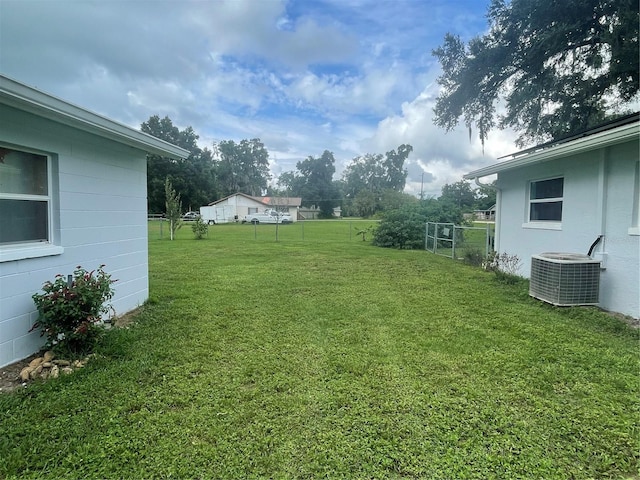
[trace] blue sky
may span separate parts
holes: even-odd
[[[0,0],[0,73],[135,128],[152,115],[169,116],[178,128],[193,127],[200,137],[199,145],[211,147],[213,141],[261,138],[271,155],[271,170],[274,176],[295,169],[296,162],[330,149],[336,156],[336,179],[353,157],[367,153],[384,153],[406,142],[415,148],[406,165],[409,173],[406,192],[439,196],[442,184],[459,181],[463,173],[495,162],[498,157],[515,151],[512,132],[492,132],[484,151],[475,136],[471,141],[465,128],[446,133],[432,125],[434,99],[438,93],[439,64],[430,52],[441,44],[446,31],[468,39],[481,34],[487,29],[485,14],[489,0],[395,0],[233,0],[98,0]]]

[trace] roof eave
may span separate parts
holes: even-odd
[[[174,158],[187,158],[191,153],[187,150],[182,148],[77,106],[11,79],[0,74],[0,103],[82,130],[138,149],[153,154]]]
[[[475,179],[534,164],[552,160],[559,157],[570,155],[605,147],[625,142],[638,137],[639,131],[639,125],[637,122],[632,124],[622,126],[617,128],[578,139],[574,141],[558,145],[532,153],[527,154],[496,164],[473,171],[463,175],[463,179]]]

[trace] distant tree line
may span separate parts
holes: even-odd
[[[334,208],[340,206],[344,216],[373,217],[420,201],[416,198],[403,192],[406,184],[407,172],[404,165],[413,148],[405,144],[383,154],[365,154],[352,159],[340,179],[335,180],[335,155],[326,149],[319,157],[310,156],[298,162],[295,170],[282,173],[277,179],[275,187],[270,186],[269,152],[259,138],[236,141],[226,140],[213,144],[211,148],[200,148],[197,143],[199,137],[190,126],[182,130],[172,124],[171,118],[154,115],[141,125],[141,131],[182,147],[191,152],[187,158],[178,160],[152,155],[148,155],[148,212],[153,213],[166,213],[166,187],[167,178],[180,198],[183,210],[197,210],[201,206],[235,193],[243,193],[254,196],[268,195],[277,196],[301,197],[303,207],[318,207],[321,217],[330,218]],[[496,198],[489,189],[472,189],[468,182],[462,181],[442,187],[442,194],[437,200],[446,204],[448,209],[454,208],[461,212],[489,208]]]

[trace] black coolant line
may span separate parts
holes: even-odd
[[[593,252],[593,251],[598,244],[604,236],[605,235],[599,235],[590,247],[587,255],[588,255],[590,258]]]

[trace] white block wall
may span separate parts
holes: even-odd
[[[56,274],[70,275],[78,264],[89,270],[105,264],[105,271],[118,280],[114,285],[116,293],[112,303],[119,316],[142,304],[148,297],[148,255],[147,232],[146,153],[9,107],[0,105],[0,142],[37,150],[51,155],[53,164],[54,243],[64,248],[63,254],[43,257],[0,262],[0,367],[36,352],[44,341],[37,332],[27,333],[38,316],[31,296],[38,292],[45,281],[54,279]]]
[[[595,259],[604,259],[606,268],[601,272],[600,285],[600,306],[607,310],[640,318],[640,236],[631,234],[635,181],[635,165],[638,160],[639,144],[637,140],[626,143],[529,166],[499,174],[497,186],[501,189],[498,216],[499,229],[496,240],[496,251],[518,255],[523,262],[520,274],[526,277],[530,274],[531,255],[546,252],[568,252],[585,254],[598,235],[605,234],[604,241],[596,250]],[[560,230],[533,229],[526,226],[528,181],[564,176],[563,220]]]

